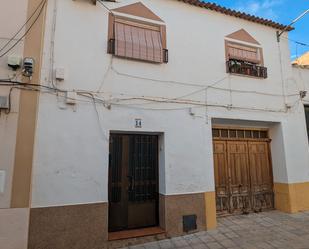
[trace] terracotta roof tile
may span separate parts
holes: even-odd
[[[286,29],[288,31],[294,30],[294,28],[292,27],[288,27],[285,25],[276,22],[271,20],[266,19],[256,16],[252,15],[242,12],[234,10],[218,5],[217,4],[199,0],[177,0],[179,1],[199,7],[207,9],[218,12],[224,14],[232,16],[246,20],[257,23],[274,28],[280,30]]]

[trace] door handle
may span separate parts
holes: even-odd
[[[131,176],[127,176],[129,181],[129,186],[128,190],[131,191],[133,190],[133,177]]]

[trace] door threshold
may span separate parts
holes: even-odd
[[[111,241],[127,239],[134,238],[149,236],[159,235],[160,234],[164,234],[165,232],[166,231],[159,227],[148,227],[150,228],[135,229],[131,230],[127,230],[115,232],[110,232],[108,235],[108,240]]]

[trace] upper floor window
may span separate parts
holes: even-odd
[[[113,10],[113,14],[110,15],[109,22],[109,37],[108,52],[116,56],[131,59],[146,61],[156,63],[168,63],[168,51],[166,47],[166,27],[162,20],[158,17],[141,3],[133,4]]]
[[[225,43],[226,55],[226,64],[228,73],[251,76],[261,78],[267,78],[267,69],[264,65],[263,58],[263,51],[259,43],[248,33],[243,29],[226,37]]]

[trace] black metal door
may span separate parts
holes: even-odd
[[[116,231],[154,226],[158,225],[158,137],[153,135],[134,135],[112,134],[110,141],[109,183],[109,231]]]

